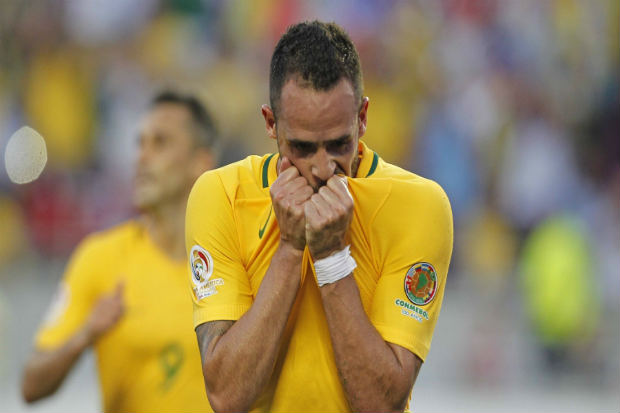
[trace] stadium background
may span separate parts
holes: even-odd
[[[455,221],[455,244],[444,304],[430,354],[417,382],[413,407],[418,412],[587,411],[620,411],[620,147],[619,106],[620,5],[616,0],[568,0],[318,1],[82,0],[16,1],[0,1],[0,149],[2,153],[11,134],[25,124],[37,129],[46,139],[49,159],[44,173],[33,183],[18,186],[9,180],[1,156],[0,189],[0,411],[98,411],[99,397],[92,353],[83,359],[56,398],[26,407],[18,396],[21,367],[29,352],[34,331],[44,315],[70,251],[85,234],[119,222],[131,213],[128,203],[137,120],[153,92],[167,86],[180,87],[201,96],[215,115],[226,142],[223,162],[276,150],[264,131],[259,105],[268,101],[268,63],[276,40],[291,22],[315,18],[338,22],[348,30],[360,52],[370,106],[367,143],[387,160],[441,183],[451,199]]]

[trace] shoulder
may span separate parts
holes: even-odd
[[[81,241],[76,250],[81,252],[98,253],[103,253],[122,250],[124,246],[133,243],[141,233],[141,228],[138,222],[134,220],[128,220],[110,228],[90,234]]]
[[[435,181],[410,173],[409,177],[392,178],[391,183],[389,196],[386,203],[394,207],[401,205],[405,208],[415,207],[417,210],[422,209],[434,210],[439,208],[447,212],[451,210],[449,200],[443,188]]]
[[[270,155],[258,156],[254,154],[244,159],[224,166],[219,168],[207,171],[200,176],[193,186],[191,198],[198,196],[211,197],[219,195],[224,195],[231,201],[237,198],[245,192],[259,191],[262,187],[262,175],[261,171],[266,162],[270,160]]]
[[[72,254],[65,271],[66,277],[75,289],[79,285],[93,287],[93,282],[100,286],[104,279],[103,274],[107,274],[108,270],[117,266],[126,260],[130,252],[141,238],[142,230],[137,221],[130,220],[108,229],[90,234],[80,242]]]
[[[433,181],[414,174],[399,171],[397,176],[366,179],[361,189],[365,189],[368,194],[363,196],[364,205],[359,205],[360,219],[366,229],[369,242],[376,254],[376,258],[387,265],[405,265],[398,259],[405,258],[407,265],[419,261],[431,262],[440,268],[444,275],[451,255],[453,240],[453,219],[449,200],[441,186]]]
[[[452,214],[449,200],[444,190],[438,183],[434,181],[409,172],[404,171],[397,176],[391,179],[390,191],[382,208],[384,214],[391,214],[400,213],[403,220],[409,222],[418,224],[423,224],[425,219],[430,223],[442,223],[452,225]]]
[[[424,210],[434,210],[438,209],[446,213],[451,211],[450,203],[446,194],[442,187],[434,181],[423,177],[386,162],[380,159],[376,172],[371,177],[352,179],[350,185],[353,193],[361,208],[374,215],[383,211],[390,213],[401,212],[410,216],[414,211],[418,213]]]
[[[389,164],[385,163],[382,167],[378,167],[376,173],[371,177],[352,180],[350,187],[354,199],[356,211],[372,242],[383,252],[401,248],[405,244],[426,250],[435,248],[444,251],[451,250],[453,235],[453,221],[450,203],[443,188],[434,181]]]

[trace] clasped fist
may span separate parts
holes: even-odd
[[[88,331],[89,338],[91,342],[95,342],[100,337],[118,323],[125,311],[124,299],[123,298],[124,282],[119,282],[114,290],[108,294],[104,294],[96,303],[91,313],[86,326]]]
[[[306,241],[314,260],[323,258],[343,249],[346,245],[345,237],[352,218],[353,206],[353,200],[348,190],[346,178],[335,175],[328,180],[326,185],[321,187],[318,192],[312,195],[309,201],[304,204],[304,209],[306,221]]]
[[[346,245],[345,236],[351,221],[353,210],[353,200],[348,190],[346,178],[334,175],[316,193],[307,181],[291,163],[288,158],[283,157],[280,166],[279,176],[271,187],[270,192],[275,214],[277,218],[281,234],[281,242],[288,243],[296,249],[301,250],[308,246],[314,260],[323,258],[343,249]]]
[[[280,229],[282,242],[288,243],[298,250],[303,250],[306,244],[305,229],[305,221],[304,204],[309,200],[313,193],[313,189],[308,184],[307,180],[299,174],[299,171],[293,166],[288,158],[284,157],[280,164],[279,176],[270,188],[270,193],[274,210]]]

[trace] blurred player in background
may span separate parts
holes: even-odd
[[[254,156],[202,175],[189,196],[186,225],[186,243],[190,260],[196,333],[199,339],[208,398],[216,411],[403,411],[407,406],[413,385],[427,353],[442,303],[453,240],[451,205],[438,184],[386,163],[360,140],[366,130],[369,99],[363,96],[361,67],[356,49],[340,26],[316,22],[292,25],[277,44],[271,60],[270,105],[261,107],[268,135],[277,141],[278,154]]]
[[[25,400],[32,402],[55,392],[80,356],[91,345],[96,351],[104,411],[171,411],[211,411],[205,392],[199,354],[191,324],[192,308],[188,299],[186,281],[187,265],[183,239],[186,202],[191,186],[199,175],[217,164],[217,138],[213,120],[202,104],[195,97],[165,91],[154,98],[141,126],[133,196],[133,203],[140,213],[138,217],[106,231],[92,235],[82,242],[73,254],[52,306],[36,337],[34,351],[24,369],[22,391]]]

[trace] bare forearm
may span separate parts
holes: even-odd
[[[321,287],[321,294],[332,341],[337,368],[352,411],[402,411],[405,407],[413,381],[412,373],[401,363],[390,344],[386,343],[370,322],[364,311],[357,286],[352,276],[348,276],[337,282]]]
[[[278,249],[262,282],[254,303],[248,312],[236,322],[220,337],[215,338],[203,352],[203,366],[209,399],[215,410],[241,411],[249,409],[271,377],[285,327],[300,284],[300,269],[302,252],[285,247]]]
[[[22,382],[22,394],[24,399],[28,402],[33,402],[54,393],[58,389],[73,366],[83,352],[90,344],[90,340],[88,332],[85,329],[80,331],[61,347],[52,351],[35,351],[27,362],[24,371]]]

